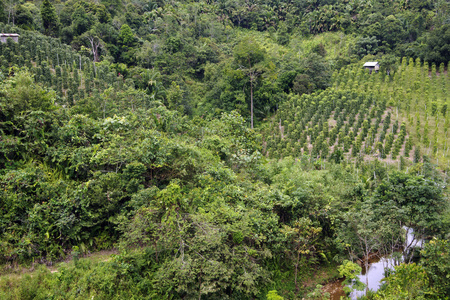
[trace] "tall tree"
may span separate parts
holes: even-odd
[[[6,7],[5,9],[8,13],[8,24],[16,25],[15,24],[15,17],[17,6],[16,8],[17,4],[18,1],[14,0],[8,0],[6,3]]]
[[[250,38],[246,38],[239,43],[234,49],[234,57],[236,62],[241,70],[248,76],[250,84],[250,99],[251,121],[251,128],[254,128],[253,115],[254,106],[253,101],[253,88],[257,81],[259,75],[263,72],[258,64],[264,60],[265,56],[265,50],[260,47],[257,42]]]
[[[128,64],[133,64],[135,61],[135,55],[137,43],[137,40],[133,33],[132,29],[126,24],[121,26],[119,35],[117,39],[118,52],[116,58],[121,62]]]
[[[54,7],[50,2],[49,0],[45,0],[42,2],[41,9],[41,16],[43,24],[44,29],[44,33],[47,35],[55,36],[58,32],[59,28],[59,20]]]
[[[97,26],[93,26],[95,27],[86,32],[82,35],[89,43],[94,62],[99,62],[100,60],[100,51],[105,48],[105,44],[102,38],[102,34],[101,30],[99,30]]]

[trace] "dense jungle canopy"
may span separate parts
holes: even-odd
[[[446,0],[304,0],[282,1],[240,0],[197,1],[95,0],[42,1],[0,0],[0,265],[0,299],[329,299],[330,294],[324,286],[339,279],[345,287],[343,293],[365,286],[356,277],[372,256],[403,256],[403,262],[387,272],[380,290],[366,293],[365,299],[445,299],[450,297],[450,212],[447,183],[450,169],[449,106],[450,98],[450,2]],[[422,247],[404,246],[409,232],[424,243]],[[365,62],[379,62],[380,72],[370,72],[362,67]],[[100,252],[98,260],[87,256]]]

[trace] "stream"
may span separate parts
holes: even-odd
[[[396,261],[391,255],[384,257],[378,258],[370,261],[368,270],[365,270],[364,266],[362,266],[362,272],[358,277],[361,282],[366,283],[367,278],[368,286],[369,290],[376,291],[379,289],[382,283],[381,281],[384,277],[385,271],[386,268],[391,269],[400,262]],[[349,295],[352,300],[365,295],[365,290],[361,291],[354,291]]]
[[[379,289],[382,284],[381,280],[384,278],[385,270],[386,268],[391,269],[403,261],[403,256],[393,255],[392,254],[387,256],[379,257],[369,260],[369,265],[367,271],[363,265],[362,268],[362,272],[358,276],[361,282],[366,283],[367,281],[369,290],[376,291]],[[327,285],[327,292],[329,292],[332,300],[339,300],[341,296],[346,296],[342,289],[341,280]],[[407,238],[405,244],[411,247],[422,247],[422,240],[414,239],[414,235],[412,229],[404,228],[407,232]],[[354,291],[350,294],[350,298],[353,300],[365,295],[365,290],[361,291]]]

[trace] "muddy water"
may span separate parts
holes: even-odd
[[[343,292],[343,288],[342,283],[343,279],[330,283],[326,284],[323,289],[324,292],[326,292],[330,293],[330,300],[340,300],[340,297],[343,296],[343,297],[346,296],[344,290]]]
[[[360,281],[368,285],[369,289],[374,291],[378,290],[382,283],[382,279],[384,278],[385,268],[393,269],[395,260],[390,257],[384,257],[380,258],[371,259],[368,270],[363,267],[362,273],[358,277]],[[330,293],[330,300],[339,300],[341,296],[345,296],[343,289],[342,283],[343,279],[338,281],[328,284],[324,286],[323,291]],[[350,298],[353,300],[365,295],[365,290],[363,291],[355,291],[350,294]]]
[[[358,275],[360,281],[368,285],[369,290],[376,291],[380,288],[385,273],[385,269],[392,269],[402,261],[403,261],[403,257],[399,257],[401,261],[398,261],[398,256],[389,255],[379,258],[375,257],[369,261],[369,266],[367,271],[364,266],[360,275]],[[330,284],[330,290],[325,290],[328,285],[324,287],[324,291],[329,292],[331,296],[331,300],[339,300],[341,296],[345,296],[341,283],[343,281],[339,281]],[[422,240],[414,240],[412,229],[407,230],[407,228],[404,229],[408,232],[407,238],[406,245],[422,247]],[[365,290],[363,291],[355,291],[350,294],[350,298],[354,300],[361,296],[365,295]]]
[[[373,291],[377,291],[380,287],[382,283],[382,279],[384,278],[385,270],[386,268],[391,269],[395,266],[396,260],[390,256],[388,257],[384,257],[371,259],[367,271],[364,267],[360,275],[358,275],[359,280],[365,284],[367,284],[369,289]],[[330,300],[339,300],[341,296],[345,296],[343,289],[342,283],[343,279],[338,281],[328,284],[324,286],[323,291],[330,293]],[[350,299],[354,300],[361,296],[365,295],[365,290],[361,291],[353,291],[350,295]]]
[[[369,290],[376,291],[379,289],[382,283],[382,280],[385,276],[385,269],[393,269],[396,264],[396,260],[390,256],[382,257],[378,259],[371,261],[369,265],[368,270],[363,269],[362,273],[358,277],[360,281],[368,285]],[[361,296],[365,295],[365,290],[363,291],[355,291],[351,293],[350,298],[352,299],[356,299]]]

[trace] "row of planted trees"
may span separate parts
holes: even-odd
[[[351,88],[360,92],[368,92],[386,99],[387,105],[391,109],[396,120],[404,123],[410,140],[409,145],[413,144],[435,159],[441,166],[447,166],[449,161],[448,150],[448,137],[449,117],[447,113],[448,107],[448,92],[450,88],[450,78],[447,74],[447,67],[442,63],[438,66],[434,64],[430,65],[426,62],[421,63],[420,59],[415,60],[403,58],[399,66],[388,73],[384,72],[370,74],[358,65],[352,65],[342,69],[333,75],[333,88],[337,90],[344,88]]]
[[[52,38],[35,33],[23,30],[7,25],[0,25],[3,32],[18,32],[20,35],[18,43],[9,38],[6,43],[0,44],[0,51],[1,71],[5,74],[10,74],[15,72],[18,68],[27,67],[34,75],[35,82],[42,84],[48,88],[54,89],[59,97],[58,102],[71,107],[76,102],[88,97],[92,97],[100,106],[104,101],[106,89],[109,94],[122,92],[131,88],[130,93],[137,93],[134,90],[134,84],[131,79],[126,80],[106,63],[95,63],[88,57],[73,51],[70,46],[61,43],[59,39]]]
[[[387,107],[387,99],[367,92],[359,92],[355,90],[328,90],[317,94],[297,96],[293,94],[279,109],[276,117],[266,130],[265,150],[267,155],[277,158],[289,156],[311,155],[312,158],[341,160],[346,153],[350,158],[365,155],[376,156],[380,159],[397,159],[399,155],[413,158],[412,151],[415,145],[407,132],[406,124],[398,119],[394,120],[392,108]],[[416,154],[416,160],[420,155],[419,148],[415,146]]]

